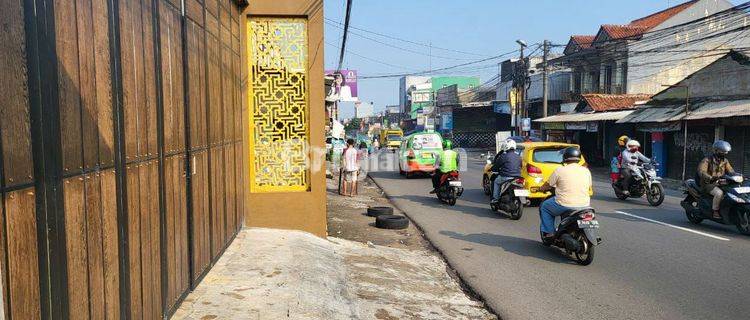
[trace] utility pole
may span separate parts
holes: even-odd
[[[520,70],[515,70],[517,77],[516,87],[518,100],[517,102],[516,123],[517,135],[523,135],[522,126],[522,119],[524,118],[525,102],[526,80],[527,67],[525,61],[524,52],[524,48],[527,46],[525,42],[521,40],[515,40],[520,46],[520,60],[519,62]]]
[[[662,87],[667,87],[669,88],[674,87],[678,87],[685,88],[685,105],[683,121],[683,147],[682,176],[682,180],[685,181],[686,177],[686,164],[687,148],[688,126],[688,122],[687,118],[689,114],[690,110],[690,90],[688,85],[677,85],[662,85]]]
[[[548,83],[548,59],[549,49],[550,45],[548,40],[544,40],[543,45],[543,96],[542,103],[543,101],[542,109],[543,107],[542,113],[542,117],[545,118],[548,116],[548,90],[549,92]],[[542,130],[542,137],[546,139],[546,132]]]
[[[548,83],[548,64],[549,44],[549,40],[544,40],[543,47],[543,113],[542,111],[543,117],[548,117],[548,90],[549,92]]]

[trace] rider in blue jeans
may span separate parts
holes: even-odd
[[[567,147],[563,153],[563,165],[555,170],[548,180],[539,189],[542,193],[555,189],[555,196],[548,199],[540,205],[540,217],[541,223],[540,228],[544,238],[551,237],[555,231],[555,217],[559,216],[569,210],[579,210],[590,206],[590,198],[589,191],[592,185],[592,177],[590,172],[587,168],[580,165],[581,153],[577,147]]]
[[[495,158],[491,171],[497,173],[494,182],[492,200],[494,202],[498,202],[501,194],[501,184],[506,181],[521,176],[522,159],[516,152],[517,145],[515,141],[509,139],[503,142],[501,152]]]

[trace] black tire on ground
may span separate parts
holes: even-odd
[[[404,229],[408,227],[410,221],[406,217],[398,215],[381,215],[377,217],[375,223],[376,227],[383,229]]]
[[[664,190],[662,185],[660,184],[653,184],[652,186],[653,190],[649,191],[647,191],[647,199],[650,205],[653,206],[659,206],[664,200],[665,195],[664,194]]]
[[[411,179],[415,178],[415,173],[411,172],[406,172],[405,175],[407,179]]]
[[[377,217],[381,215],[389,215],[393,214],[393,208],[391,207],[377,206],[375,207],[369,207],[367,210],[367,215],[373,217]]]
[[[403,174],[404,176],[406,172],[402,169],[401,165],[399,163],[399,174],[403,176]]]

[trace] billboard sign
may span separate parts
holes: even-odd
[[[452,112],[446,112],[441,114],[441,129],[445,131],[448,131],[453,129],[453,119]]]
[[[493,104],[493,110],[495,113],[504,114],[510,114],[510,104],[509,102],[499,101],[494,101]]]
[[[568,130],[587,130],[588,127],[586,122],[568,122],[566,123],[565,124],[565,129]]]
[[[353,102],[358,101],[357,78],[357,70],[342,70],[338,71],[334,70],[326,70],[325,72],[326,76],[330,76],[334,79],[329,96],[338,96],[340,102],[341,101]]]

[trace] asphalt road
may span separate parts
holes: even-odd
[[[422,228],[428,238],[441,252],[472,289],[486,300],[489,306],[504,319],[750,319],[750,237],[737,234],[733,227],[707,222],[693,226],[685,218],[677,192],[670,192],[661,207],[653,208],[643,199],[617,200],[605,180],[595,182],[595,193],[592,203],[597,211],[604,243],[598,247],[594,263],[585,267],[577,265],[555,249],[542,246],[539,240],[538,207],[527,208],[521,221],[512,221],[489,210],[489,198],[481,190],[481,171],[484,161],[470,156],[467,171],[460,173],[466,190],[454,207],[440,203],[435,196],[428,194],[431,187],[429,178],[407,179],[392,171],[369,173],[397,206]],[[381,153],[380,158],[394,157],[389,153]]]

